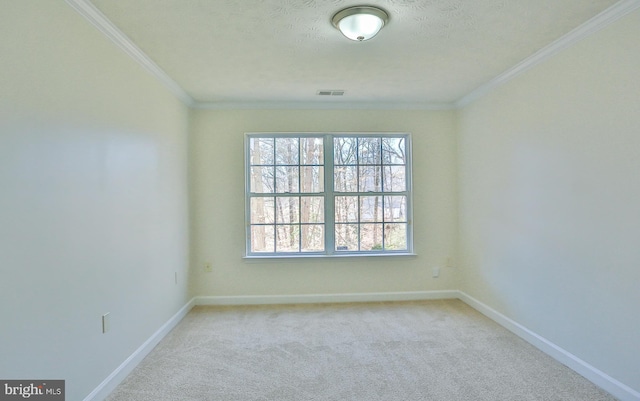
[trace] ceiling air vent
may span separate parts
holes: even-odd
[[[345,92],[344,90],[318,90],[317,93],[317,95],[322,96],[343,96]]]

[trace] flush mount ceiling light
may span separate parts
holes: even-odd
[[[389,18],[388,14],[383,10],[375,7],[367,6],[350,7],[340,11],[333,16],[332,21],[333,25],[338,29],[348,38],[355,41],[362,41],[370,39],[376,35],[384,25],[388,22]]]

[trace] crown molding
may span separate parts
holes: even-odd
[[[65,0],[69,5],[123,50],[156,78],[187,106],[196,109],[222,110],[243,109],[262,109],[266,110],[283,109],[314,109],[389,110],[450,110],[463,108],[532,68],[630,13],[640,8],[640,0],[621,0],[591,19],[507,70],[491,80],[483,84],[453,103],[400,103],[386,102],[382,103],[358,102],[323,103],[319,102],[204,102],[195,100],[138,47],[88,0]]]
[[[452,110],[457,107],[452,103],[423,103],[417,102],[411,103],[395,102],[382,102],[378,103],[370,102],[313,102],[309,101],[291,102],[278,102],[276,101],[268,102],[199,102],[195,101],[191,107],[195,109],[212,110],[276,110],[280,109],[293,110],[435,110]]]
[[[454,103],[455,108],[462,108],[470,104],[476,100],[488,94],[500,86],[508,82],[533,67],[543,62],[562,51],[613,23],[617,20],[640,8],[640,0],[621,0],[615,4],[581,25],[571,31],[557,40],[546,46],[491,80],[480,86]]]
[[[181,101],[187,106],[192,107],[195,102],[189,94],[167,74],[147,55],[137,46],[102,13],[92,4],[87,0],[65,0],[69,5],[108,38],[150,73],[166,87]]]

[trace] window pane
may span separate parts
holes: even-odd
[[[251,167],[251,173],[250,191],[253,193],[273,193],[273,181],[274,167]]]
[[[406,172],[405,166],[384,166],[383,170],[384,172],[384,192],[402,192],[406,190],[405,170]]]
[[[317,252],[324,251],[324,225],[301,225],[302,237],[302,252]]]
[[[406,196],[386,196],[384,199],[384,222],[407,222],[407,200]]]
[[[301,177],[300,178],[300,182],[302,186],[301,191],[303,193],[318,193],[324,191],[324,167],[320,166],[314,166],[312,167],[301,167],[300,170]]]
[[[358,251],[358,224],[335,224],[335,241],[336,251]]]
[[[405,143],[404,138],[382,138],[382,156],[383,164],[406,164]]]
[[[299,183],[299,176],[298,178],[299,171],[299,167],[283,167],[281,166],[276,168],[276,191],[279,193],[298,193],[299,191],[298,187]]]
[[[301,150],[301,164],[310,165],[323,165],[324,161],[323,138],[300,138]]]
[[[275,164],[280,165],[295,165],[299,164],[299,157],[298,138],[276,138],[275,141],[276,147],[276,151],[275,155],[276,159]]]
[[[299,197],[277,197],[276,200],[277,209],[276,210],[277,224],[290,224],[299,222]]]
[[[301,211],[300,211],[302,223],[324,223],[324,197],[301,197]]]
[[[382,222],[383,209],[382,198],[381,196],[361,196],[360,199],[360,222]]]
[[[276,228],[277,237],[276,244],[276,252],[299,252],[299,225],[277,225]]]
[[[359,192],[382,192],[382,182],[381,166],[364,166],[359,168]]]
[[[353,166],[336,166],[334,169],[334,191],[339,192],[357,192],[357,167]]]
[[[335,222],[345,223],[348,222],[359,222],[358,213],[358,196],[335,196],[335,203],[334,207],[335,211]]]
[[[409,191],[411,171],[407,154],[411,140],[405,135],[349,134],[263,134],[248,134],[245,153],[248,163],[246,172],[248,212],[247,220],[249,240],[247,253],[276,255],[283,253],[297,254],[306,253],[333,254],[366,252],[377,253],[411,250],[411,227],[409,223]],[[330,215],[326,215],[325,206],[330,208]],[[334,249],[325,249],[329,242]]]
[[[274,238],[274,226],[251,226],[251,252],[274,252],[275,247]]]
[[[250,165],[273,165],[274,139],[272,138],[251,138],[249,146],[250,146]]]
[[[359,138],[358,142],[359,154],[359,162],[358,164],[362,165],[381,164],[381,149],[380,144],[381,138]]]
[[[385,249],[390,250],[407,250],[407,223],[395,224],[385,224]]]
[[[362,224],[360,227],[361,232],[360,233],[361,240],[360,245],[360,250],[366,251],[375,250],[383,250],[383,224]]]
[[[274,198],[270,197],[253,197],[250,202],[251,222],[253,224],[273,224],[275,215],[274,208]]]
[[[334,165],[342,165],[349,164],[353,165],[357,164],[357,138],[353,137],[338,137],[334,139]]]

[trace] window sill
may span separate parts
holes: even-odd
[[[399,252],[397,253],[365,253],[355,254],[351,253],[339,254],[295,254],[273,255],[247,255],[243,256],[243,259],[248,260],[265,260],[284,259],[288,260],[295,259],[323,259],[346,258],[358,258],[365,257],[363,258],[376,257],[414,257],[419,256],[415,253],[409,252]]]

